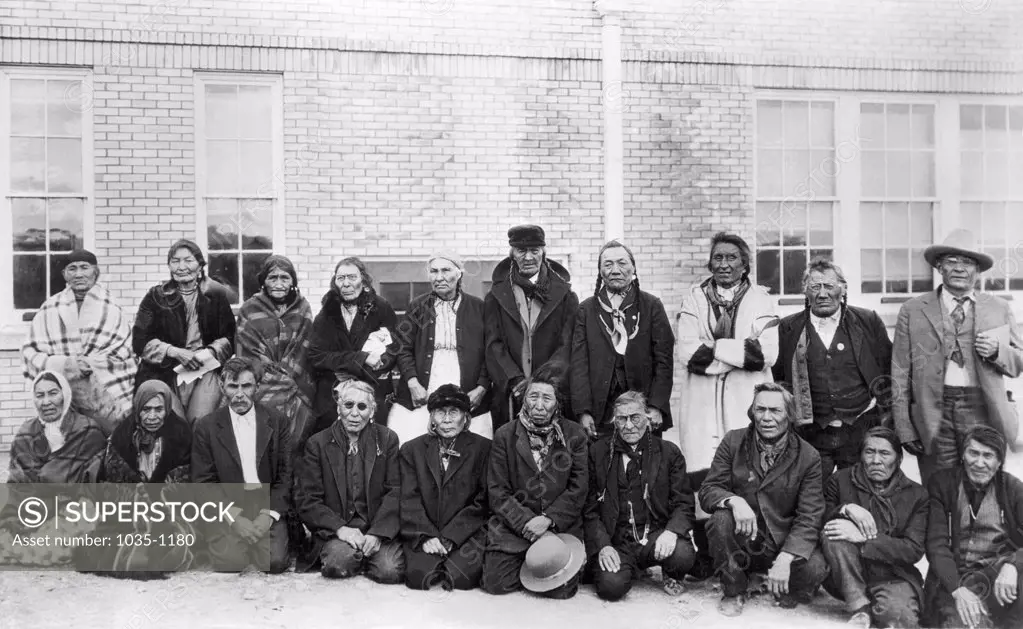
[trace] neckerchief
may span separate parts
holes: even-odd
[[[550,270],[546,258],[541,264],[538,278],[535,284],[519,273],[517,265],[513,260],[509,274],[511,281],[522,289],[527,300],[532,299],[541,304],[546,303],[550,288]]]
[[[566,444],[560,422],[560,417],[555,417],[547,426],[539,427],[527,416],[524,407],[520,412],[518,417],[528,436],[531,450],[540,453],[541,462],[546,462],[551,448],[556,443]]]
[[[747,278],[743,278],[737,286],[732,300],[726,301],[719,295],[716,289],[716,285],[712,279],[705,280],[701,287],[717,319],[716,323],[711,321],[712,332],[715,340],[726,338],[734,338],[734,323],[738,308],[744,296],[752,285]]]
[[[768,443],[761,438],[758,432],[754,429],[756,447],[759,453],[759,461],[765,474],[768,472],[787,450],[789,443],[789,435],[785,434],[774,444]]]
[[[138,425],[133,435],[133,442],[138,452],[147,454],[151,453],[156,446],[159,437],[155,432],[151,432]]]
[[[633,281],[626,289],[622,295],[623,299],[619,307],[614,308],[606,291],[600,291],[596,296],[601,309],[598,314],[605,331],[609,336],[616,353],[624,356],[627,348],[628,342],[638,334],[639,324],[639,315],[636,303],[636,293],[633,289],[635,285]],[[630,312],[634,310],[635,314],[630,317]]]
[[[624,487],[631,488],[632,480],[638,477],[642,481],[644,506],[649,510],[648,496],[649,492],[646,479],[643,479],[643,458],[650,439],[650,434],[648,430],[636,445],[635,449],[621,439],[620,435],[616,432],[612,440],[613,458],[612,464],[617,466],[623,454],[630,458],[623,472],[624,476]],[[631,531],[634,540],[644,545],[647,543],[650,529],[650,518],[648,512],[641,535],[637,527],[636,508],[631,499],[631,490],[626,503]]]
[[[878,525],[878,532],[886,535],[890,534],[897,524],[898,513],[890,498],[900,490],[906,479],[905,475],[900,469],[896,469],[886,486],[881,489],[876,488],[867,476],[865,469],[861,463],[856,463],[851,476],[851,481],[856,488],[870,495],[870,504],[865,507],[874,515]]]
[[[452,457],[456,457],[460,458],[460,453],[453,448],[458,435],[450,439],[446,440],[442,438],[438,434],[438,439],[439,453],[442,465],[445,471],[447,470]]]

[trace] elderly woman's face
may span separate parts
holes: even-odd
[[[523,402],[523,410],[533,423],[539,426],[544,426],[552,422],[557,408],[557,401],[555,389],[552,385],[544,383],[532,383],[525,394]]]
[[[282,301],[286,299],[293,285],[293,281],[291,275],[286,271],[279,267],[274,266],[268,273],[264,282],[264,288],[269,296],[275,301]]]
[[[200,263],[189,249],[185,247],[181,247],[172,254],[168,264],[173,280],[179,283],[186,284],[197,281],[200,268]]]
[[[163,426],[166,416],[166,409],[163,397],[162,395],[155,395],[143,404],[140,410],[139,422],[143,429],[149,432],[156,432]]]
[[[779,438],[787,432],[789,421],[786,413],[783,395],[779,392],[773,391],[761,391],[755,397],[753,403],[753,412],[756,430],[761,437],[769,441]]]
[[[715,283],[722,288],[730,288],[738,282],[745,271],[740,249],[734,244],[722,242],[715,245],[711,254],[711,269]]]
[[[373,397],[364,391],[352,389],[347,389],[339,395],[337,405],[339,417],[345,431],[351,436],[355,436],[361,433],[373,417],[375,406]]]
[[[81,293],[87,293],[97,282],[99,273],[97,267],[88,262],[82,261],[69,264],[65,267],[62,273],[67,286],[71,287],[74,292]]]
[[[353,301],[362,293],[364,285],[361,272],[356,266],[346,264],[338,267],[335,273],[334,281],[341,294],[342,298],[346,301]]]
[[[445,300],[453,299],[456,293],[458,281],[462,274],[460,269],[451,261],[443,258],[438,258],[433,260],[429,264],[428,273],[432,289],[439,296]]]
[[[880,437],[869,437],[864,445],[861,455],[861,462],[870,481],[877,483],[887,482],[891,478],[898,466],[898,454],[888,440]]]
[[[43,422],[51,422],[60,419],[64,404],[64,396],[60,386],[56,383],[46,379],[38,381],[34,388],[34,401],[38,415]]]
[[[459,408],[452,406],[446,406],[441,408],[436,409],[430,413],[431,421],[434,425],[436,432],[441,438],[448,439],[453,438],[463,431],[469,415]]]

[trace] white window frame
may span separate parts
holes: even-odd
[[[421,256],[358,256],[367,266],[374,280],[374,289],[380,294],[380,282],[395,283],[394,278],[384,278],[374,271],[379,265],[388,263],[415,264],[420,265],[420,276],[413,278],[408,278],[407,282],[429,282],[427,274],[426,265],[429,255]],[[463,274],[471,271],[471,265],[477,262],[484,264],[491,264],[495,266],[504,258],[500,255],[484,256],[463,257]],[[486,295],[469,292],[482,300]],[[400,318],[405,312],[395,308],[396,313]],[[491,281],[490,275],[482,277],[481,281]],[[413,295],[413,299],[419,295]]]
[[[93,115],[92,96],[94,92],[92,72],[87,69],[74,69],[43,67],[22,67],[13,66],[0,68],[0,206],[0,286],[13,282],[13,237],[12,208],[9,200],[13,192],[10,187],[11,101],[11,79],[48,79],[82,81],[82,168],[83,186],[81,195],[65,194],[50,195],[44,192],[43,196],[78,198],[84,196],[83,211],[83,246],[88,249],[95,248],[95,184]],[[0,298],[0,349],[19,348],[29,327],[29,319],[36,309],[15,309],[12,290],[1,290]],[[20,194],[16,196],[36,197],[41,195]]]
[[[241,198],[236,196],[206,194],[208,169],[205,150],[206,128],[205,103],[205,87],[210,84],[231,85],[271,86],[272,99],[272,126],[271,135],[273,166],[273,178],[267,185],[272,185],[275,195],[272,201],[272,253],[286,256],[286,193],[289,183],[285,169],[283,111],[283,75],[276,74],[197,72],[194,76],[193,88],[195,120],[195,137],[194,141],[195,161],[196,242],[207,257],[211,254],[208,241],[206,197]],[[231,305],[236,307],[245,301],[244,287],[239,285],[239,302]]]
[[[1023,105],[1023,96],[988,96],[972,94],[948,94],[885,92],[854,92],[763,89],[756,92],[752,106],[754,132],[757,127],[756,113],[758,100],[798,100],[807,101],[830,100],[835,103],[835,126],[836,158],[841,166],[835,182],[837,196],[835,221],[834,260],[844,271],[848,284],[849,303],[876,310],[892,324],[901,304],[922,293],[891,294],[865,293],[861,290],[860,247],[861,238],[858,209],[861,198],[860,187],[861,161],[857,144],[847,144],[857,138],[860,116],[860,104],[864,102],[882,103],[929,104],[935,107],[935,207],[931,242],[937,242],[954,228],[969,227],[969,217],[961,216],[959,106],[965,104],[994,105]],[[803,308],[803,297],[798,296],[776,296],[780,314],[789,314]],[[1023,291],[999,291],[994,293],[1016,300],[1013,307],[1018,312],[1022,307]],[[757,178],[756,139],[754,139],[753,200],[757,199],[756,186]],[[757,247],[755,233],[751,244],[755,261]],[[934,270],[934,287],[941,283],[940,275]],[[852,159],[842,159],[849,150],[856,150]]]

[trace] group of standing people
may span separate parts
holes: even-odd
[[[852,624],[913,626],[928,609],[946,626],[1009,626],[1023,614],[1017,601],[1023,544],[1023,486],[1001,468],[1018,423],[1002,379],[1023,371],[1023,344],[1006,301],[975,290],[978,275],[994,264],[962,229],[923,254],[943,278],[940,287],[901,306],[893,344],[878,313],[848,304],[842,270],[829,260],[813,260],[803,275],[806,309],[780,320],[773,296],[750,280],[751,248],[736,234],[719,233],[711,239],[706,278],[685,295],[674,334],[661,300],[640,289],[634,251],[615,240],[600,247],[595,291],[580,304],[566,269],[547,257],[543,228],[527,224],[509,229],[509,256],[494,268],[491,291],[482,299],[462,291],[463,261],[451,251],[427,259],[431,292],[414,299],[400,321],[358,257],[339,261],[315,319],[288,258],[267,257],[257,278],[261,290],[233,314],[225,288],[206,276],[204,255],[192,241],[179,241],[167,252],[170,280],[147,291],[133,324],[99,283],[99,265],[91,252],[73,251],[64,270],[67,288],[47,301],[36,316],[23,353],[39,416],[25,424],[14,442],[11,477],[21,482],[86,482],[110,477],[171,478],[185,464],[193,481],[270,483],[273,504],[243,506],[239,526],[211,547],[210,554],[241,569],[253,562],[273,572],[287,569],[288,541],[312,533],[299,569],[318,567],[328,577],[365,573],[379,581],[508,592],[523,587],[555,597],[571,596],[582,578],[606,599],[620,599],[647,566],[662,565],[666,590],[678,591],[684,575],[722,579],[722,614],[742,613],[749,571],[768,570],[768,588],[785,607],[810,600],[820,584],[847,603]],[[904,450],[917,457],[925,489],[900,471]],[[686,373],[672,397],[676,345]],[[926,552],[931,564],[926,589],[914,565]]]

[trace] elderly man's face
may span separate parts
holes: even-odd
[[[43,379],[38,382],[34,388],[34,403],[41,421],[50,422],[60,419],[64,404],[64,396],[60,386],[56,383],[49,380]]]
[[[430,412],[431,421],[433,422],[437,434],[444,439],[449,439],[453,438],[463,431],[468,419],[468,414],[461,409],[454,406],[445,406],[434,410]]]
[[[635,445],[643,438],[649,427],[649,419],[643,406],[637,403],[630,402],[619,406],[614,410],[613,420],[620,436],[624,442],[630,445]]]
[[[635,277],[635,268],[625,248],[621,247],[612,247],[605,250],[600,256],[600,274],[605,285],[613,292],[620,292],[624,290],[631,284]]]
[[[371,420],[375,411],[375,402],[372,396],[364,391],[356,389],[347,389],[339,395],[337,405],[339,418],[346,433],[351,436],[358,436]]]
[[[223,394],[228,401],[230,408],[239,415],[244,415],[253,407],[257,384],[254,374],[249,371],[242,371],[235,376],[227,375],[221,380],[221,387]]]
[[[942,277],[943,285],[959,293],[966,293],[972,290],[975,286],[979,269],[977,261],[971,257],[962,255],[948,255],[942,257],[939,262],[938,269]]]
[[[336,285],[344,301],[353,301],[359,297],[363,291],[364,285],[362,274],[358,267],[348,264],[338,266],[334,280]]]
[[[428,272],[431,285],[433,291],[444,300],[449,300],[454,298],[457,290],[458,281],[462,274],[461,270],[451,261],[443,258],[436,258],[429,263]]]
[[[163,426],[166,416],[166,410],[164,400],[162,395],[155,395],[148,401],[143,404],[140,410],[139,422],[143,429],[149,432],[156,432]]]
[[[788,431],[789,419],[786,414],[783,395],[779,392],[773,391],[762,391],[755,396],[753,403],[753,413],[757,432],[764,439],[769,441],[774,440],[782,436]]]
[[[711,254],[711,269],[715,283],[722,288],[729,288],[733,286],[740,280],[745,269],[739,247],[730,243],[721,242],[715,245]]]
[[[75,292],[82,294],[87,293],[96,284],[99,273],[97,267],[88,262],[81,261],[68,264],[63,271],[63,276],[67,285]]]
[[[283,302],[287,297],[293,285],[293,280],[290,274],[286,271],[278,267],[273,267],[267,275],[264,281],[264,288],[271,299],[277,302]]]
[[[555,390],[552,385],[544,383],[532,383],[524,395],[523,410],[533,423],[538,426],[546,426],[552,422],[557,408],[557,399]]]
[[[971,482],[978,486],[984,486],[991,481],[1001,464],[999,454],[992,448],[971,439],[966,444],[963,454],[963,462],[966,473]]]
[[[541,247],[530,247],[526,248],[516,247],[512,247],[511,252],[511,256],[515,262],[521,275],[525,277],[531,277],[540,271],[540,267],[544,258],[545,252],[545,248]]]
[[[861,455],[861,461],[869,480],[875,483],[881,483],[886,482],[891,478],[898,466],[898,454],[888,440],[878,437],[869,437],[864,445]]]
[[[829,269],[823,272],[813,271],[809,274],[805,287],[805,294],[813,314],[819,317],[829,317],[839,310],[845,290],[840,281],[835,271]]]

